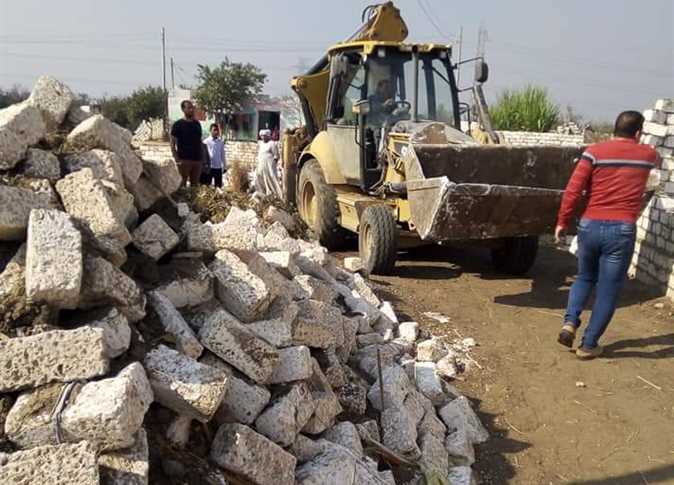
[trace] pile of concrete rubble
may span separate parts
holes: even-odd
[[[359,274],[345,271],[319,244],[290,238],[294,218],[272,206],[261,220],[254,211],[232,208],[223,223],[204,222],[185,204],[171,202],[181,181],[174,161],[144,161],[132,150],[129,133],[100,115],[90,116],[73,106],[74,95],[63,83],[43,76],[26,102],[0,111],[0,248],[12,258],[3,260],[0,289],[0,483],[99,484],[191,483],[318,484],[473,483],[474,444],[486,441],[488,435],[467,400],[447,382],[457,374],[456,356],[438,339],[425,338],[415,322],[399,323],[390,304],[380,301]]]

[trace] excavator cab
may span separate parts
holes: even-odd
[[[431,46],[421,50],[416,46],[397,44],[389,45],[385,44],[361,43],[357,46],[338,47],[330,58],[330,76],[325,121],[326,131],[330,140],[337,151],[336,160],[347,183],[367,192],[380,181],[386,168],[387,140],[389,133],[404,127],[404,122],[438,122],[459,128],[458,93],[450,60],[450,49],[445,46]]]

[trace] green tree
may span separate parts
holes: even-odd
[[[254,102],[261,93],[267,77],[259,68],[249,63],[239,63],[233,62],[226,58],[219,66],[213,67],[205,65],[198,65],[196,78],[199,84],[194,92],[194,97],[200,107],[219,118],[224,114],[242,111],[247,103]]]
[[[114,122],[131,130],[135,130],[143,120],[151,118],[160,118],[164,116],[164,108],[166,97],[162,88],[158,87],[149,86],[137,89],[127,96],[117,96],[104,98],[99,101],[101,106],[102,114]]]
[[[521,90],[504,90],[499,97],[495,105],[490,108],[491,117],[494,128],[498,130],[544,132],[549,131],[558,124],[560,117],[560,109],[550,98],[546,89],[538,86],[528,86]]]
[[[26,99],[30,96],[30,91],[23,87],[18,85],[15,85],[7,90],[0,88],[0,109],[7,107],[20,102]]]

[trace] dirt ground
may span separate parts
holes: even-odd
[[[614,318],[602,341],[606,348],[605,357],[592,361],[581,361],[555,341],[575,271],[575,259],[570,255],[551,248],[542,249],[536,264],[526,279],[505,278],[492,272],[486,252],[431,247],[418,249],[400,258],[395,276],[371,278],[380,296],[393,302],[402,314],[430,328],[437,335],[474,337],[479,345],[472,354],[482,369],[474,367],[456,384],[473,402],[491,435],[490,441],[478,447],[476,470],[482,484],[533,484],[617,485],[674,483],[674,318],[669,304],[656,308],[655,303],[665,302],[634,281],[628,284]],[[440,324],[423,316],[428,311],[440,312],[452,318],[449,324]]]

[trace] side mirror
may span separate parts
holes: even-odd
[[[475,67],[474,78],[476,83],[485,83],[488,79],[489,75],[489,71],[488,64],[483,60],[480,59],[476,62]]]
[[[362,99],[364,100],[360,100],[354,104],[352,108],[352,112],[357,115],[368,115],[370,111],[370,101],[367,99]]]

